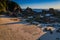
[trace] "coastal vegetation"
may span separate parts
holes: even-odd
[[[17,13],[12,13],[15,12],[21,12],[22,11],[19,5],[15,2],[11,0],[1,0],[0,3],[0,14],[8,15],[12,16],[15,15],[15,17]]]

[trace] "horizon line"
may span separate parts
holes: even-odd
[[[29,8],[34,9],[50,9],[48,8],[33,8],[29,7]],[[23,9],[26,9],[28,7],[24,8],[20,7]],[[60,8],[52,8],[55,9],[60,9]]]

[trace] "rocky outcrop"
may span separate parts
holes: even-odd
[[[0,3],[0,12],[7,12],[5,13],[10,12],[8,13],[15,12],[20,12],[21,14],[22,10],[21,8],[16,2],[9,0],[1,0]]]

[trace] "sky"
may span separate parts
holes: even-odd
[[[20,8],[25,8],[29,7],[34,9],[38,8],[36,9],[46,9],[51,8],[60,9],[60,0],[12,0],[14,1],[20,5],[22,7]]]

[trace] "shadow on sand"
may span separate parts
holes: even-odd
[[[8,23],[0,24],[1,25],[5,25],[16,24],[29,24],[25,22],[10,22],[12,23]]]

